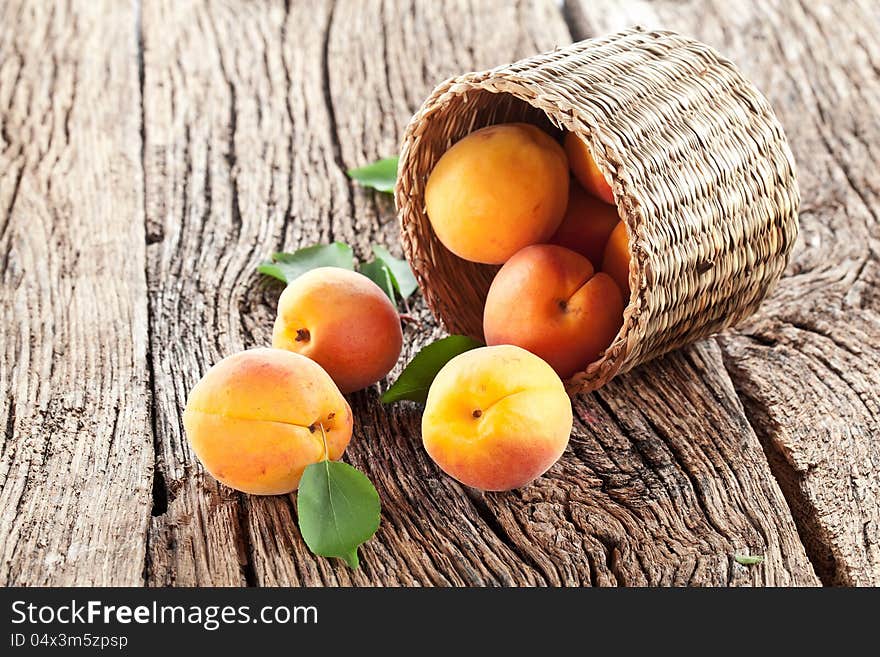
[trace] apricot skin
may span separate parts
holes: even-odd
[[[561,222],[568,200],[569,179],[567,158],[562,148],[550,135],[530,124],[515,123],[491,126],[478,130],[463,138],[444,153],[431,172],[425,191],[426,210],[436,235],[447,248],[461,258],[480,263],[501,264],[520,249],[528,245],[547,241]]]
[[[602,270],[612,277],[619,287],[627,301],[630,295],[629,280],[630,266],[629,243],[627,230],[625,224],[621,221],[613,230],[606,246],[602,264]]]
[[[297,489],[304,468],[325,458],[324,435],[329,458],[333,460],[341,457],[351,437],[353,422],[350,407],[329,376],[318,364],[302,356],[283,350],[261,348],[240,352],[222,360],[209,370],[191,391],[183,416],[185,430],[194,453],[213,477],[230,487],[248,493],[260,495],[285,494]]]
[[[422,436],[425,450],[443,471],[465,485],[485,491],[503,491],[524,486],[546,472],[565,451],[572,428],[572,408],[562,382],[545,362],[519,347],[503,345],[475,349],[456,356],[441,369],[430,388],[422,421]]]
[[[623,301],[617,284],[605,273],[594,274],[593,266],[587,258],[566,248],[554,245],[535,245],[521,250],[500,269],[492,283],[486,301],[484,313],[484,329],[487,345],[515,344],[543,358],[561,377],[566,378],[583,369],[597,358],[609,346],[622,324]]]
[[[614,204],[613,191],[596,164],[586,143],[574,133],[567,133],[564,141],[566,153],[573,173],[584,188],[597,198],[609,204]]]
[[[281,295],[273,331],[273,347],[299,353],[316,361],[327,371],[344,394],[362,389],[382,379],[396,365],[402,346],[402,334],[398,312],[386,294],[364,275],[342,268],[322,267],[310,271],[293,280]]]
[[[570,188],[569,203],[563,220],[550,242],[573,250],[588,258],[595,269],[600,266],[606,244],[611,233],[619,221],[616,207],[600,201],[588,193],[576,182],[572,182]]]

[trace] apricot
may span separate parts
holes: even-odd
[[[562,222],[550,242],[573,250],[588,258],[595,268],[601,264],[605,246],[612,231],[619,221],[616,207],[600,201],[583,190],[579,184],[573,182],[570,187],[568,206]]]
[[[426,451],[443,471],[465,485],[485,491],[503,491],[524,486],[547,471],[565,451],[572,428],[572,408],[562,382],[549,365],[536,356],[516,346],[503,345],[479,348],[461,354],[450,360],[439,372],[430,387],[422,420],[422,439]]]
[[[595,162],[587,144],[575,133],[567,133],[564,141],[565,149],[572,171],[577,179],[585,189],[599,199],[610,204],[614,204],[614,196],[610,186]]]
[[[351,437],[353,422],[349,405],[327,373],[315,362],[303,356],[278,349],[260,348],[240,352],[222,360],[211,368],[190,392],[183,416],[184,427],[193,451],[211,475],[224,484],[243,492],[261,495],[285,494],[297,489],[304,468],[325,458],[325,440],[327,457],[334,460],[341,457]]]
[[[487,296],[484,313],[484,331],[487,345],[512,344],[522,347],[544,359],[561,376],[567,378],[595,360],[609,346],[622,324],[623,300],[617,284],[606,274],[596,272],[587,258],[569,249],[555,245],[533,245],[518,252],[496,274]]]
[[[612,232],[606,245],[602,263],[602,270],[614,279],[622,292],[626,301],[629,300],[630,292],[629,283],[630,263],[628,234],[624,222],[620,221]]]
[[[567,205],[569,184],[568,163],[563,149],[552,137],[535,126],[522,123],[493,125],[478,130],[463,138],[444,153],[431,172],[425,191],[426,211],[435,233],[442,243],[459,257],[479,263],[501,264],[524,246],[547,241],[560,224]]]
[[[402,346],[402,334],[398,312],[386,294],[373,282],[361,274],[341,268],[321,267],[308,272],[291,281],[280,297],[273,332],[273,347],[289,350],[313,359],[327,371],[344,394],[362,389],[382,379],[396,365]]]

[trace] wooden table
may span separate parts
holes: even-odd
[[[735,2],[608,0],[445,3],[412,0],[313,2],[159,1],[9,0],[0,3],[0,369],[0,585],[374,585],[757,585],[880,584],[880,89],[880,6],[871,0]],[[279,289],[254,273],[259,260],[275,250],[341,239],[363,254],[374,241],[400,252],[390,197],[355,187],[344,170],[395,153],[405,123],[435,84],[451,74],[487,67],[636,23],[679,30],[711,43],[736,61],[767,95],[787,130],[798,163],[802,195],[801,234],[786,276],[756,317],[735,329],[653,362],[574,402],[576,421],[570,448],[548,475],[526,489],[506,494],[476,494],[441,474],[421,448],[417,405],[381,406],[376,388],[350,396],[358,426],[346,457],[375,481],[384,506],[381,529],[362,551],[359,571],[310,555],[296,529],[294,497],[240,496],[205,475],[187,445],[180,416],[187,392],[212,363],[237,350],[268,343]],[[422,327],[408,324],[401,366],[419,347],[443,333],[417,301]],[[741,554],[765,555],[761,565],[743,566],[734,559]]]

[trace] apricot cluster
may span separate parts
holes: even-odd
[[[488,346],[465,352],[446,363],[431,384],[422,421],[423,446],[443,471],[465,484],[482,490],[506,490],[523,486],[546,472],[566,449],[572,426],[572,409],[562,381],[600,357],[618,333],[629,294],[629,246],[626,226],[619,220],[611,188],[584,143],[576,134],[565,135],[564,146],[536,126],[515,122],[480,129],[453,145],[438,161],[427,182],[425,201],[430,222],[443,245],[464,259],[500,266],[486,297],[483,327]],[[229,356],[210,369],[191,391],[183,417],[191,446],[211,475],[231,487],[254,494],[281,494],[295,490],[306,467],[323,459],[340,459],[352,435],[353,418],[343,394],[366,388],[388,374],[403,348],[400,316],[388,296],[365,276],[345,269],[321,267],[294,278],[280,296],[271,349],[254,349]]]
[[[223,483],[242,492],[264,495],[286,494],[296,489],[306,466],[326,459],[340,459],[350,440],[353,428],[352,412],[343,395],[369,386],[385,376],[396,363],[403,345],[399,314],[387,295],[373,282],[359,273],[336,267],[322,267],[311,270],[290,282],[280,297],[273,335],[273,347],[247,350],[223,359],[208,371],[190,392],[184,413],[184,425],[192,449],[210,474]]]
[[[494,278],[485,302],[483,328],[487,345],[513,344],[526,349],[547,361],[560,377],[569,377],[599,358],[618,333],[629,294],[629,250],[627,228],[618,215],[611,187],[596,164],[587,144],[575,133],[566,133],[563,145],[535,126],[519,122],[491,126],[475,131],[448,149],[436,164],[428,180],[425,195],[426,211],[438,239],[452,252],[474,262],[503,265]]]

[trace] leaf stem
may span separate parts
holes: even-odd
[[[322,439],[324,450],[324,461],[329,461],[329,450],[325,430],[323,426],[323,423],[319,422],[318,425],[321,431]]]
[[[399,317],[401,321],[407,323],[407,322],[415,324],[417,327],[421,327],[421,322],[419,318],[411,314],[407,313],[399,313]]]

